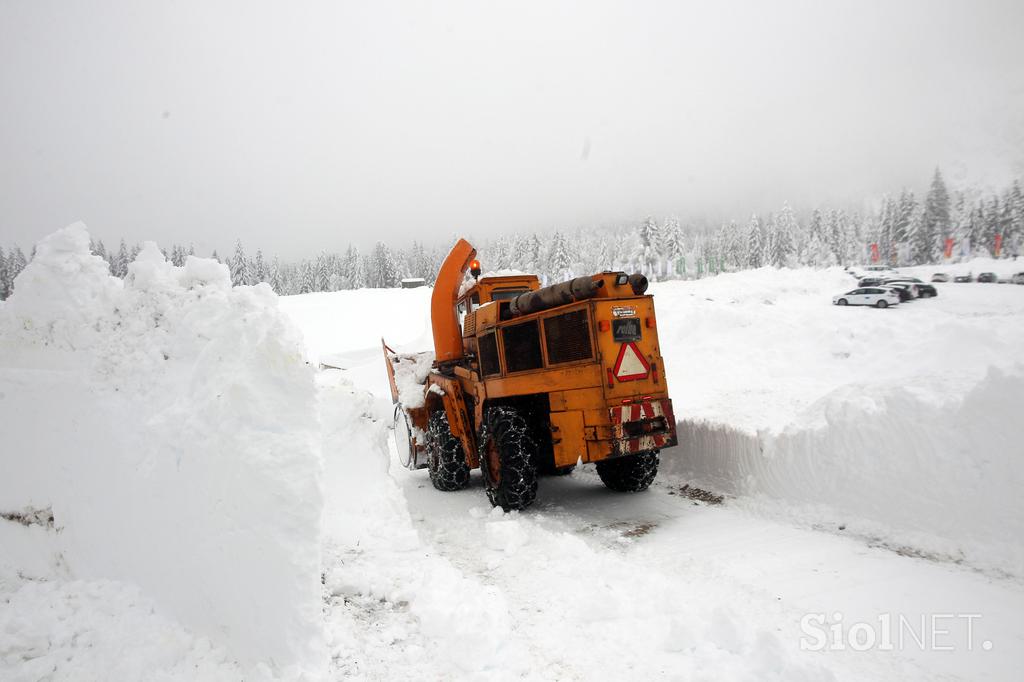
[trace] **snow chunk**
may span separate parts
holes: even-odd
[[[36,244],[35,257],[14,280],[14,295],[10,297],[3,308],[3,316],[9,319],[5,325],[0,318],[0,333],[6,332],[10,337],[30,342],[34,341],[69,349],[87,346],[95,340],[95,331],[90,323],[110,313],[122,288],[122,281],[111,276],[106,261],[90,253],[88,232],[81,222],[73,224],[46,237]]]

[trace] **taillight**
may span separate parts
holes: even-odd
[[[645,320],[645,326],[648,328],[655,328],[655,318],[651,317],[646,317]]]
[[[598,320],[598,327],[600,331],[608,331],[610,328],[610,324],[608,320]]]
[[[613,372],[611,368],[606,368],[608,385],[608,388],[614,388],[614,377]]]

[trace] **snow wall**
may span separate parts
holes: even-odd
[[[797,521],[859,535],[902,552],[960,562],[1001,573],[1024,575],[1024,498],[1024,421],[1020,418],[1024,397],[1024,366],[1005,371],[994,369],[959,401],[938,405],[905,388],[848,386],[834,391],[807,409],[800,418],[778,432],[764,430],[753,433],[702,419],[678,423],[680,447],[662,456],[663,473],[738,499],[734,502],[768,513],[793,517]]]
[[[266,285],[231,288],[227,268],[215,261],[190,257],[184,267],[171,266],[152,242],[138,255],[125,282],[109,276],[106,263],[90,253],[86,228],[77,223],[41,241],[31,264],[16,278],[14,295],[0,307],[0,468],[0,513],[52,508],[55,531],[47,534],[55,555],[42,562],[19,551],[12,532],[1,535],[0,565],[31,573],[47,562],[55,578],[118,580],[138,585],[165,612],[229,651],[242,665],[285,677],[322,671],[326,662],[323,638],[320,545],[322,506],[322,469],[313,370],[303,361],[300,337],[277,307],[277,298]]]

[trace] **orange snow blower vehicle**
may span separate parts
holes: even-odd
[[[644,275],[608,271],[542,288],[536,275],[482,277],[474,247],[460,239],[442,264],[432,292],[431,307],[434,353],[399,354],[382,341],[395,409],[395,438],[401,463],[410,469],[427,468],[434,487],[447,492],[467,487],[472,469],[480,467],[489,501],[506,510],[525,508],[536,499],[538,474],[567,474],[578,462],[595,463],[600,478],[609,489],[626,492],[646,490],[657,474],[660,449],[677,444],[676,427],[659,346],[655,310]],[[468,269],[474,279],[464,279]]]

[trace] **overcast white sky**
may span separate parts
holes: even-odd
[[[752,210],[860,202],[886,191],[923,187],[938,163],[951,181],[998,185],[1024,175],[1024,1],[691,2],[273,2],[2,0],[0,5],[0,242],[27,245],[67,223],[83,219],[99,238],[194,243],[200,251],[227,250],[238,236],[250,247],[291,257],[374,242],[445,241],[450,234],[573,227],[668,214],[742,219]]]

